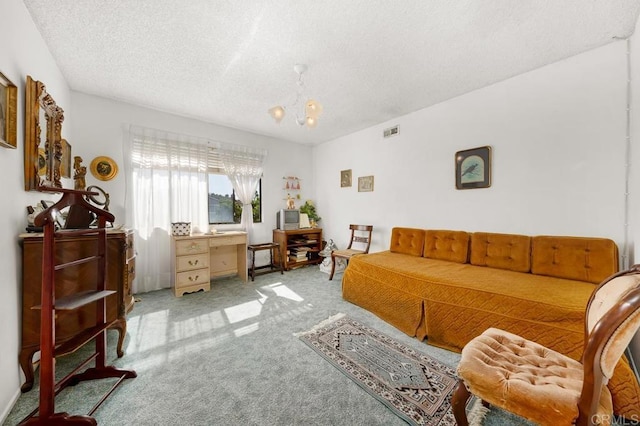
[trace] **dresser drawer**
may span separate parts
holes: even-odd
[[[187,271],[196,269],[205,268],[209,267],[209,253],[203,253],[201,254],[185,256],[178,256],[176,259],[176,268],[177,272]]]
[[[186,240],[176,240],[175,242],[176,256],[189,255],[201,253],[208,253],[208,248],[207,239],[188,239]]]
[[[246,235],[229,235],[227,236],[223,236],[211,238],[209,241],[209,247],[215,247],[231,245],[244,244],[246,243]]]
[[[202,283],[208,283],[210,278],[209,275],[209,269],[205,268],[191,271],[181,272],[176,274],[176,287],[184,287]]]

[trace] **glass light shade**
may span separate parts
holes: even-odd
[[[322,113],[323,109],[322,105],[318,102],[312,99],[310,99],[306,102],[305,107],[305,115],[308,117],[312,117],[316,118]]]
[[[280,123],[283,118],[284,118],[285,114],[285,109],[281,106],[275,106],[268,110],[269,113],[276,122],[276,123]]]
[[[310,128],[314,128],[317,126],[318,122],[317,118],[315,117],[307,116],[305,120],[306,125]]]

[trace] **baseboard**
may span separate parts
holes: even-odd
[[[19,387],[15,393],[13,398],[12,398],[10,403],[5,408],[0,415],[0,424],[4,424],[9,414],[21,395],[21,391]]]

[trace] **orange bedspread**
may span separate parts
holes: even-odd
[[[466,343],[490,327],[500,328],[534,341],[579,360],[583,350],[584,313],[587,302],[594,288],[593,284],[584,282],[413,256],[386,251],[352,258],[343,276],[343,298],[367,309],[411,336],[427,340],[429,344],[460,352]],[[623,359],[619,364],[609,386],[612,393],[615,413],[631,418],[640,417],[640,387],[627,361]]]

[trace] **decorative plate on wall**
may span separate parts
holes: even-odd
[[[105,181],[111,180],[117,175],[118,171],[118,167],[114,160],[109,157],[101,156],[97,157],[91,162],[90,169],[93,176],[100,180]]]

